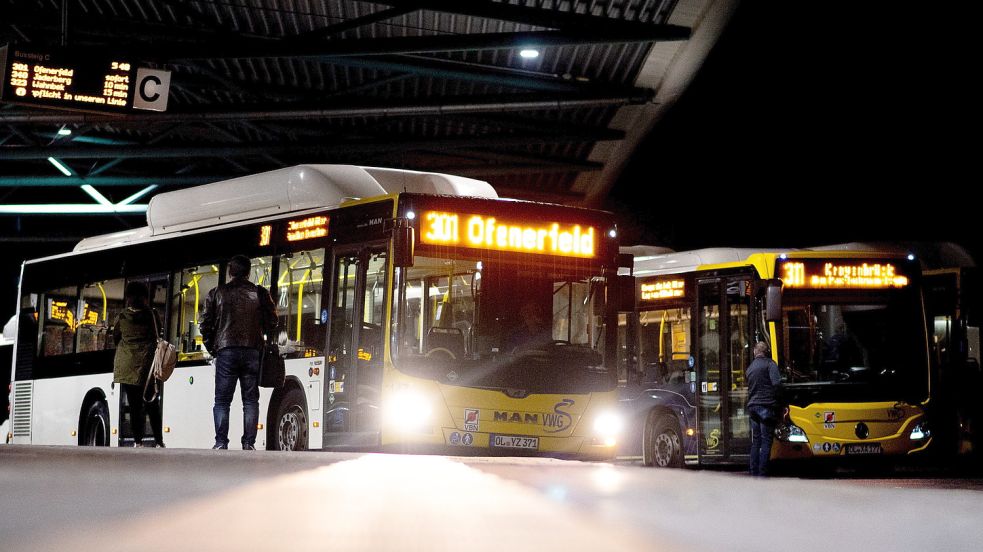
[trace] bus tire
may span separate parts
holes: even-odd
[[[284,394],[278,405],[277,412],[274,422],[272,438],[269,443],[270,450],[296,451],[308,449],[308,419],[303,392],[296,388],[292,388]]]
[[[647,466],[677,468],[682,466],[682,449],[679,429],[674,417],[653,413],[647,422],[643,445],[643,463]]]
[[[80,433],[79,446],[108,446],[110,438],[109,424],[110,426],[108,407],[104,401],[98,400],[90,404],[83,419],[82,431]]]

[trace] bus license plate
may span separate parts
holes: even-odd
[[[538,450],[538,437],[527,437],[503,435],[493,435],[492,444],[493,447],[512,448],[534,450]]]
[[[845,453],[851,455],[860,455],[881,454],[882,450],[879,443],[873,443],[869,444],[854,444],[846,445],[845,449]]]

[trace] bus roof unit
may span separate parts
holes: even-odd
[[[746,260],[752,255],[762,253],[762,250],[746,248],[708,248],[689,251],[663,254],[640,258],[636,257],[634,272],[636,276],[680,273],[696,270],[699,266],[738,262]],[[778,253],[791,251],[787,249],[777,249],[772,252]]]
[[[73,250],[82,251],[134,242],[150,237],[241,221],[250,220],[298,211],[333,208],[347,201],[376,197],[403,192],[493,198],[498,198],[495,190],[486,182],[458,176],[404,170],[344,165],[300,165],[160,194],[149,201],[146,227],[82,239]]]

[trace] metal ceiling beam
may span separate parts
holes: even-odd
[[[455,165],[439,166],[430,170],[443,173],[469,177],[502,176],[536,174],[593,172],[601,170],[601,168],[586,169],[575,165],[541,164],[533,164],[483,165]]]
[[[606,84],[602,85],[556,76],[517,71],[502,67],[468,64],[447,60],[417,56],[381,55],[383,56],[369,56],[333,57],[327,60],[334,64],[388,71],[408,73],[415,75],[483,83],[514,88],[558,92],[580,92],[606,90],[610,93],[623,94],[634,94],[643,93],[642,89]]]
[[[364,16],[344,21],[294,36],[301,39],[323,38],[349,30],[404,15],[418,10],[416,7],[409,6],[384,9]]]
[[[614,32],[630,33],[656,26],[655,24],[558,10],[534,8],[519,4],[481,0],[371,0],[372,3],[400,7],[471,16],[530,25],[546,28],[557,29],[601,30]]]
[[[86,184],[101,187],[118,187],[122,186],[143,187],[154,185],[163,186],[186,186],[199,185],[229,178],[229,176],[222,176],[218,177],[206,176],[128,177],[124,176],[108,177],[73,177],[51,176],[0,176],[0,187],[53,187],[57,186],[76,187]]]
[[[475,137],[455,136],[442,138],[357,141],[338,139],[325,141],[281,142],[242,144],[224,144],[200,146],[127,146],[122,148],[101,146],[78,146],[4,148],[0,150],[0,161],[45,159],[52,157],[63,159],[148,158],[234,157],[276,155],[317,155],[322,159],[326,156],[356,153],[363,154],[436,149],[450,150],[463,148],[507,146],[577,142],[592,142],[607,139],[605,133],[599,132],[593,135],[574,136],[549,134],[521,133]]]
[[[644,89],[644,94],[639,96],[611,95],[557,95],[550,99],[541,94],[513,95],[493,97],[472,97],[456,98],[454,102],[435,103],[431,102],[396,104],[390,102],[373,105],[338,107],[323,109],[280,104],[268,106],[267,110],[208,112],[177,112],[117,115],[73,112],[54,113],[45,111],[29,112],[0,111],[0,124],[75,124],[98,123],[133,124],[143,125],[161,123],[252,120],[327,119],[358,117],[389,117],[430,115],[435,116],[460,113],[512,113],[520,111],[560,110],[643,104],[651,100],[652,92]]]
[[[111,45],[125,50],[130,55],[165,63],[177,60],[233,58],[321,58],[339,56],[428,53],[592,44],[615,44],[687,40],[691,29],[673,25],[649,25],[644,28],[622,32],[599,30],[517,32],[427,36],[387,37],[335,40],[283,40],[279,41],[259,40],[224,41],[215,47],[202,48],[200,44],[183,43],[143,45],[130,42]]]
[[[0,188],[7,187],[77,187],[84,184],[102,187],[143,187],[156,186],[160,188],[195,186],[229,179],[242,175],[230,173],[209,176],[111,177],[97,177],[17,176],[0,176]],[[590,172],[600,170],[602,167],[586,165],[580,162],[559,163],[551,161],[540,163],[530,159],[523,162],[495,164],[491,165],[442,165],[415,168],[420,170],[467,176],[487,176],[556,173],[561,172]]]
[[[434,152],[435,154],[450,158],[483,161],[497,161],[515,165],[523,165],[536,164],[544,166],[552,165],[568,167],[578,171],[594,171],[603,169],[604,164],[599,162],[560,157],[548,155],[538,155],[529,153],[509,152],[487,149],[477,150],[456,150],[449,152]]]

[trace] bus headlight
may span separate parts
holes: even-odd
[[[805,432],[801,427],[789,422],[777,428],[776,435],[779,441],[794,443],[809,443],[808,438]]]
[[[405,430],[411,430],[423,428],[430,421],[432,413],[432,406],[425,396],[420,393],[407,389],[402,389],[395,392],[387,398],[384,409],[385,419],[390,426]]]
[[[602,443],[607,446],[614,446],[623,428],[624,424],[623,418],[619,414],[612,412],[603,412],[595,418],[593,426],[594,432]]]
[[[913,428],[910,433],[909,438],[916,441],[926,439],[931,437],[931,431],[928,425],[928,421],[919,421]]]

